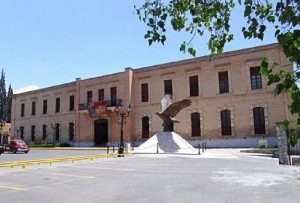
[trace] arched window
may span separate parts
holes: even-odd
[[[265,123],[264,108],[262,107],[257,107],[253,109],[254,126],[254,133],[257,134],[265,134]]]
[[[195,136],[201,136],[200,120],[200,113],[194,112],[196,113],[192,113],[191,116],[192,134],[193,138]]]
[[[224,110],[222,111],[221,112],[221,121],[222,135],[231,135],[232,133],[231,127],[231,123],[230,110]]]
[[[146,116],[142,118],[142,138],[149,138],[149,133],[150,135],[149,130],[149,117]]]

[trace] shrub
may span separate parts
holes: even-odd
[[[70,147],[70,144],[68,143],[61,143],[60,142],[59,147]]]
[[[258,147],[259,148],[267,148],[268,147],[268,143],[267,140],[259,140],[258,145],[257,143]]]

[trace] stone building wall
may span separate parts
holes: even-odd
[[[141,143],[148,138],[142,138],[142,118],[146,116],[149,120],[149,126],[150,136],[162,130],[162,122],[154,113],[160,111],[160,102],[164,94],[164,80],[172,80],[173,100],[178,101],[188,98],[192,100],[192,105],[179,113],[176,118],[181,122],[174,125],[174,130],[188,140],[197,141],[220,139],[256,139],[276,136],[276,123],[286,119],[291,119],[287,107],[289,96],[285,94],[275,97],[273,93],[274,86],[267,86],[267,78],[262,79],[263,89],[251,90],[250,67],[259,66],[263,56],[267,56],[273,61],[288,69],[293,69],[277,44],[269,45],[224,53],[224,54],[211,62],[208,56],[136,69],[128,68],[121,72],[83,80],[79,78],[74,82],[25,93],[14,96],[12,113],[13,129],[17,129],[21,126],[25,126],[27,136],[31,125],[41,126],[45,124],[50,125],[53,121],[62,123],[61,135],[64,142],[68,142],[68,123],[74,121],[76,125],[75,141],[79,147],[81,142],[88,146],[94,145],[94,124],[97,119],[89,117],[87,110],[79,110],[79,104],[87,104],[87,91],[93,91],[93,101],[98,102],[98,89],[104,89],[104,100],[110,100],[110,88],[117,87],[117,99],[122,99],[122,105],[125,110],[129,103],[132,107],[132,112],[124,128],[124,138],[126,142]],[[120,138],[120,128],[114,107],[109,107],[107,111],[107,115],[102,118],[108,122],[108,143],[117,143]],[[253,109],[261,106],[264,110],[266,134],[254,135]],[[221,121],[220,114],[221,110],[230,110],[230,115],[232,134],[228,136],[221,136]],[[191,115],[194,111],[200,113],[200,122],[201,136],[191,137]],[[224,71],[228,71],[229,93],[220,93],[218,74]],[[189,76],[198,76],[199,96],[190,97]],[[147,102],[141,102],[141,86],[144,82],[148,84],[149,98]],[[48,101],[49,114],[41,116],[42,101],[45,97]],[[69,95],[75,95],[75,111],[68,112]],[[55,98],[61,96],[61,113],[54,113]],[[30,105],[33,100],[37,100],[37,116],[30,116],[31,109]],[[21,103],[25,103],[26,107],[25,117],[20,117]],[[40,126],[35,133],[40,135],[41,131]]]

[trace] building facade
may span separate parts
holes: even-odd
[[[136,69],[128,68],[121,72],[83,80],[78,78],[74,82],[14,95],[12,106],[12,136],[21,138],[27,141],[41,142],[43,140],[50,143],[54,142],[66,142],[74,146],[116,145],[120,139],[120,130],[119,119],[115,111],[115,107],[119,106],[126,109],[130,103],[132,110],[124,126],[124,141],[133,145],[138,145],[156,133],[162,131],[162,121],[154,113],[160,111],[160,101],[165,94],[171,94],[174,101],[179,101],[186,98],[192,100],[192,105],[180,112],[176,117],[181,122],[174,125],[174,130],[193,145],[206,141],[209,147],[235,147],[256,146],[258,140],[267,138],[271,145],[276,145],[276,122],[292,119],[288,109],[290,101],[289,95],[285,93],[275,97],[274,92],[275,85],[267,86],[267,79],[262,76],[259,71],[261,60],[265,56],[288,70],[292,70],[292,66],[277,43],[263,46],[229,52],[211,61],[209,56],[205,56],[186,60]]]

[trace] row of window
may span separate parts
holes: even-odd
[[[55,113],[59,113],[61,110],[61,98],[59,97],[58,96],[55,100]],[[74,111],[75,103],[75,99],[74,95],[70,95],[69,98],[69,111]],[[47,114],[48,112],[48,100],[46,99],[43,100],[42,112],[43,114]],[[32,116],[36,115],[36,101],[32,101],[31,106],[31,114]],[[25,103],[22,103],[21,106],[21,117],[24,117],[25,115]]]
[[[260,72],[260,68],[258,67],[251,67],[250,70],[251,90],[258,89],[262,89],[262,78]],[[220,94],[229,92],[229,82],[228,71],[221,71],[223,72],[218,72],[219,90]],[[199,95],[199,84],[198,75],[194,75],[189,77],[189,81],[190,97],[200,96]],[[149,90],[148,83],[144,83],[142,84],[141,85],[141,102],[148,102],[149,100]],[[164,94],[173,94],[172,81],[173,80],[164,80]]]
[[[114,100],[114,102],[117,98],[117,87],[111,87],[110,90],[110,100]],[[98,101],[104,101],[104,89],[99,89],[98,92]],[[87,102],[93,102],[93,91],[87,91]]]
[[[46,140],[49,135],[53,137],[55,141],[59,141],[60,139],[60,131],[61,125],[58,123],[57,123],[51,128],[53,128],[53,132],[52,136],[51,133],[48,133],[47,126],[46,124],[42,125],[42,140]],[[69,135],[69,140],[72,141],[74,140],[75,132],[75,126],[73,122],[70,122],[68,127]],[[34,125],[32,125],[30,131],[30,139],[33,143],[35,141],[36,135],[36,126]],[[21,125],[17,131],[17,136],[21,136],[20,137],[23,141],[24,137],[25,127]]]
[[[254,133],[257,134],[266,134],[265,123],[264,108],[260,107],[257,107],[253,109],[254,129]],[[232,135],[231,117],[231,113],[230,110],[224,110],[220,112],[221,126],[221,134],[224,136],[228,135]],[[191,114],[191,130],[192,128],[191,135],[192,137],[201,136],[201,128],[200,113],[196,112]],[[149,117],[146,116],[142,118],[142,138],[149,138],[150,134],[149,127],[150,127],[149,122]]]

